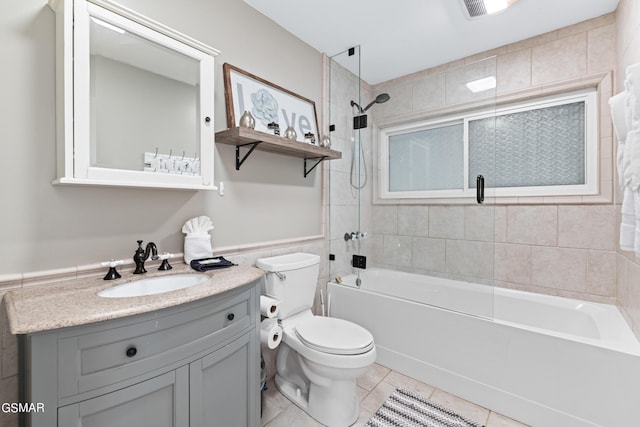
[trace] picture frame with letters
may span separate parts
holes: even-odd
[[[272,134],[272,130],[268,128],[268,124],[274,122],[279,124],[281,135],[290,126],[294,126],[297,141],[305,142],[305,133],[313,133],[317,142],[319,138],[315,102],[245,71],[228,63],[224,63],[223,67],[227,124],[230,129],[238,126],[238,121],[244,111],[249,110],[255,119],[255,130]]]

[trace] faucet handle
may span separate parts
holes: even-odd
[[[117,272],[116,267],[116,266],[124,264],[124,260],[119,260],[111,259],[111,260],[103,262],[100,264],[104,267],[109,267],[109,270],[103,279],[106,280],[112,280],[116,279],[121,278],[121,275]]]
[[[111,259],[108,261],[103,262],[100,264],[104,267],[116,267],[116,266],[124,264],[124,260],[119,260]]]
[[[164,253],[159,255],[158,258],[163,261],[162,262],[158,270],[164,271],[172,269],[172,267],[169,263],[168,260],[169,258],[174,256],[174,254],[166,252]]]

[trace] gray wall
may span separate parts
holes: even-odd
[[[133,253],[136,239],[155,240],[161,251],[182,252],[183,236],[180,230],[184,222],[193,216],[208,215],[216,225],[212,233],[214,248],[242,246],[321,234],[321,168],[317,168],[309,177],[303,179],[302,160],[264,153],[254,153],[238,172],[234,168],[235,150],[229,146],[216,145],[215,182],[224,181],[227,194],[222,197],[216,192],[87,187],[51,186],[55,171],[54,14],[43,0],[24,0],[5,3],[0,19],[0,53],[3,65],[0,81],[0,135],[5,160],[0,168],[1,195],[0,212],[0,274],[27,272],[88,264],[112,258],[129,258]],[[181,2],[149,0],[119,0],[121,4],[220,50],[222,54],[216,60],[215,131],[226,129],[222,63],[227,62],[320,103],[322,90],[322,55],[303,43],[239,0],[186,0]]]

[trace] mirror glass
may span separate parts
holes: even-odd
[[[139,36],[91,15],[90,23],[90,164],[95,167],[141,171],[153,173],[175,173],[200,176],[199,162],[200,154],[199,116],[200,67],[198,60]]]

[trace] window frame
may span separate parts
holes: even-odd
[[[527,197],[580,196],[598,194],[599,176],[599,105],[597,88],[593,87],[549,96],[529,99],[477,110],[424,119],[381,128],[379,132],[379,197],[383,200],[406,199],[427,199],[476,198],[476,187],[469,187],[469,122],[489,117],[494,117],[578,102],[585,102],[585,183],[577,185],[560,185],[486,188],[487,197],[505,198]],[[389,141],[391,136],[452,125],[463,122],[463,189],[389,191]]]

